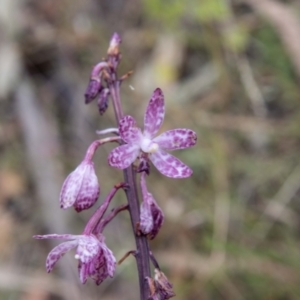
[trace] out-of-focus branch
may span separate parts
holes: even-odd
[[[277,2],[269,0],[244,0],[244,2],[248,4],[264,16],[273,26],[278,33],[281,40],[287,51],[290,56],[290,58],[294,65],[296,72],[300,80],[300,22],[299,18],[287,5]]]

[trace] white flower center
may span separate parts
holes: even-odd
[[[151,142],[153,141],[148,138],[143,138],[141,142],[141,145],[140,146],[143,152],[148,153],[153,153],[157,151],[159,147],[157,143]]]

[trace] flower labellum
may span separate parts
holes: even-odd
[[[62,187],[60,195],[60,207],[64,209],[74,206],[75,210],[79,212],[85,209],[87,209],[94,205],[98,198],[100,193],[100,188],[94,167],[94,162],[84,159],[80,165],[71,173],[67,177]]]
[[[178,159],[165,151],[189,148],[195,145],[197,140],[197,136],[195,132],[189,129],[180,128],[167,131],[154,138],[163,123],[165,112],[164,97],[161,89],[157,88],[153,93],[146,110],[144,118],[144,129],[143,133],[137,126],[135,119],[128,115],[123,117],[119,123],[119,132],[122,140],[126,143],[112,150],[109,155],[108,161],[111,166],[121,169],[128,168],[141,154],[147,154],[147,157],[162,174],[168,177],[175,178],[185,178],[191,176],[192,170]]]

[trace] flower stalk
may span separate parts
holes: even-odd
[[[149,293],[149,286],[144,279],[151,276],[150,270],[150,266],[149,247],[147,237],[144,235],[138,235],[136,228],[138,223],[140,219],[140,202],[138,197],[136,180],[136,176],[133,169],[132,165],[127,168],[123,170],[124,178],[124,182],[127,183],[129,188],[125,190],[126,195],[128,203],[128,208],[131,220],[131,223],[134,234],[136,246],[136,253],[135,257],[136,259],[139,279],[140,293],[140,300],[147,300]],[[123,117],[123,113],[121,105],[120,92],[120,85],[117,80],[110,85],[110,90],[117,124],[119,124],[120,119]]]
[[[46,269],[50,273],[57,261],[67,252],[76,248],[75,258],[78,262],[78,273],[80,281],[84,284],[90,277],[98,286],[108,277],[113,277],[116,269],[116,259],[111,251],[106,245],[103,230],[121,211],[128,210],[130,215],[132,230],[135,238],[136,248],[130,251],[118,262],[120,263],[131,254],[136,258],[140,290],[140,300],[166,300],[174,296],[173,287],[159,267],[158,263],[150,250],[148,239],[153,240],[158,233],[164,221],[164,213],[153,196],[148,190],[145,177],[150,174],[150,162],[165,176],[173,178],[185,178],[192,175],[192,169],[172,155],[168,151],[188,148],[196,144],[197,136],[191,129],[179,128],[167,131],[157,136],[163,122],[165,112],[164,95],[160,88],[155,89],[148,104],[144,117],[144,130],[140,129],[132,116],[123,114],[120,92],[121,83],[131,74],[131,71],[119,78],[117,74],[117,68],[120,62],[121,56],[119,49],[121,38],[115,32],[110,42],[107,58],[93,68],[85,95],[85,104],[89,103],[98,97],[97,103],[100,115],[104,115],[111,98],[118,128],[107,128],[96,132],[101,135],[114,134],[114,136],[94,141],[88,148],[83,160],[74,171],[69,174],[63,184],[60,196],[60,205],[64,210],[72,206],[78,212],[91,207],[97,202],[100,192],[100,186],[93,161],[93,157],[100,146],[110,142],[117,142],[118,146],[111,151],[108,157],[109,166],[123,170],[124,182],[116,184],[88,221],[81,235],[65,234],[58,234],[36,235],[35,239],[63,239],[67,240],[54,248],[48,255],[46,261]],[[106,214],[108,207],[116,193],[121,187],[127,196],[127,203],[113,208],[111,212]],[[150,260],[155,268],[155,276],[151,278]],[[138,176],[140,179],[141,202],[139,198],[137,183]]]

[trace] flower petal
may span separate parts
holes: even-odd
[[[106,261],[106,269],[107,273],[111,278],[112,276],[113,278],[116,267],[116,260],[114,256],[112,251],[105,245],[107,244],[102,243],[101,248],[102,246],[103,253],[105,257]]]
[[[51,272],[54,266],[59,259],[67,252],[78,245],[78,241],[76,240],[72,241],[69,241],[62,243],[54,248],[48,255],[46,261],[46,269],[48,273]]]
[[[144,171],[141,175],[140,184],[141,184],[142,198],[143,200],[141,204],[140,211],[140,224],[139,224],[141,232],[145,234],[149,234],[153,228],[153,218],[151,210],[152,199],[152,195],[148,192],[145,178],[146,174]]]
[[[189,129],[179,128],[181,129],[176,129],[170,130],[165,132],[153,139],[153,142],[157,143],[161,149],[167,150],[171,150],[182,149],[191,147],[195,145],[197,140],[197,136],[195,132]]]
[[[151,98],[146,109],[145,115],[144,118],[144,136],[151,139],[157,133],[163,122],[164,117],[165,113],[164,98],[161,88],[157,88],[153,93]]]
[[[126,116],[124,116],[119,122],[119,133],[122,139],[127,143],[132,144],[136,143],[138,144],[142,137],[142,135],[141,131],[137,126],[136,122],[134,118],[128,115]]]
[[[78,241],[78,246],[75,257],[79,259],[82,263],[87,263],[91,261],[98,253],[100,250],[100,244],[98,240],[93,236],[82,236]]]
[[[95,172],[94,165],[93,161],[88,163],[86,163],[86,168],[81,183],[80,188],[77,195],[76,200],[73,205],[76,211],[79,212],[85,209],[87,209],[93,206],[98,199],[100,192],[100,188],[97,176]]]
[[[124,169],[128,167],[134,162],[137,157],[139,153],[139,145],[133,144],[126,144],[118,147],[112,150],[109,155],[108,160],[109,165],[120,169]]]
[[[99,258],[99,266],[96,271],[91,277],[95,282],[98,286],[99,285],[108,277],[108,273],[104,256],[101,256],[103,257]]]
[[[75,202],[81,186],[82,179],[86,170],[87,165],[81,163],[75,170],[68,175],[63,184],[60,194],[60,207],[64,209],[71,207]]]
[[[151,211],[153,219],[153,228],[150,233],[149,236],[149,237],[151,240],[155,238],[155,237],[158,233],[164,221],[164,215],[161,209],[158,205],[154,198],[153,198],[152,194],[150,194],[152,203],[151,206]]]
[[[88,275],[88,269],[89,265],[88,264],[84,264],[80,261],[79,260],[78,268],[79,278],[81,283],[84,284],[86,283],[89,273]]]
[[[143,197],[143,202],[141,203],[140,212],[140,222],[139,226],[142,233],[147,234],[149,234],[153,228],[153,219],[149,202],[144,198]]]
[[[170,154],[162,150],[159,150],[148,156],[157,169],[164,175],[168,177],[175,178],[184,178],[188,177],[192,175],[192,170],[178,159]]]

